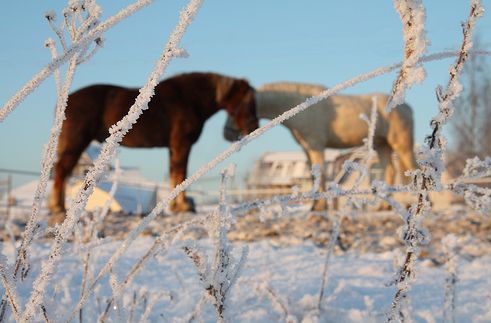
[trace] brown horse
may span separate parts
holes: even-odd
[[[172,77],[161,82],[155,87],[155,94],[138,121],[123,139],[121,145],[129,147],[168,147],[170,154],[170,188],[174,187],[186,178],[188,159],[192,145],[198,140],[206,120],[220,109],[225,109],[243,134],[247,134],[258,127],[258,120],[256,115],[254,90],[247,81],[212,73],[189,73]],[[103,141],[109,136],[108,129],[126,115],[138,94],[138,89],[132,89],[111,85],[93,85],[81,89],[69,95],[66,113],[66,119],[63,124],[58,145],[58,160],[55,166],[55,178],[48,205],[54,216],[50,219],[50,223],[57,223],[64,220],[65,187],[67,179],[83,152],[92,140]],[[183,191],[170,205],[171,212],[194,211],[194,207],[186,198]]]

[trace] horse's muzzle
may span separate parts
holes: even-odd
[[[223,135],[226,140],[231,142],[239,140],[241,136],[240,131],[237,129],[229,126],[225,126],[223,130]]]

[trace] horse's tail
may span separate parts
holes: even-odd
[[[317,84],[302,83],[294,82],[275,82],[273,83],[268,83],[261,86],[256,89],[259,91],[276,91],[291,92],[295,92],[300,93],[304,95],[314,96],[319,94],[327,89],[325,86]]]

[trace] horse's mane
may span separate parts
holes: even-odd
[[[324,85],[306,83],[292,82],[275,82],[273,83],[268,83],[261,86],[256,89],[259,91],[274,91],[293,92],[302,93],[300,94],[312,96],[320,94],[323,91],[327,89]]]

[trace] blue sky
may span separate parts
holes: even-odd
[[[255,86],[270,82],[284,80],[319,83],[331,86],[370,70],[400,61],[402,56],[401,22],[390,0],[345,0],[341,1],[321,0],[292,1],[256,0],[240,1],[212,0],[205,2],[181,43],[191,56],[186,59],[176,59],[171,63],[164,77],[187,71],[212,71],[246,78]],[[177,21],[179,12],[186,2],[181,0],[167,1],[158,0],[105,33],[105,46],[87,63],[78,67],[72,90],[94,83],[111,83],[135,87],[143,85]],[[4,15],[0,21],[0,39],[2,43],[0,54],[0,105],[4,104],[21,86],[50,61],[50,54],[43,46],[45,40],[54,35],[44,18],[44,12],[53,9],[59,16],[65,1],[50,2],[19,0],[3,2],[0,6]],[[48,141],[56,95],[53,78],[49,78],[12,113],[0,126],[0,168],[39,171],[43,145]],[[466,19],[469,9],[469,0],[432,0],[424,1],[427,11],[427,33],[430,43],[428,53],[457,49],[462,39],[460,23]],[[428,121],[436,113],[435,86],[447,83],[449,66],[453,59],[425,64],[428,76],[425,82],[408,92],[407,101],[413,108],[416,122],[416,142],[422,143],[425,135],[429,133]],[[300,150],[287,130],[279,126],[245,148],[221,167],[235,161],[238,167],[238,182],[252,168],[254,160],[267,151]],[[168,174],[168,149],[121,149],[122,166],[139,166],[144,176],[151,180],[162,181]],[[214,157],[229,145],[222,138],[222,130],[225,114],[220,112],[208,121],[199,142],[193,147],[189,168],[191,172]],[[349,89],[342,93],[353,94],[390,91],[395,72]],[[476,30],[485,48],[489,50],[491,42],[489,13],[479,20]],[[112,15],[132,1],[120,1],[100,0],[104,19]],[[16,186],[33,178],[14,176]],[[483,5],[490,8],[491,0],[484,0]]]

